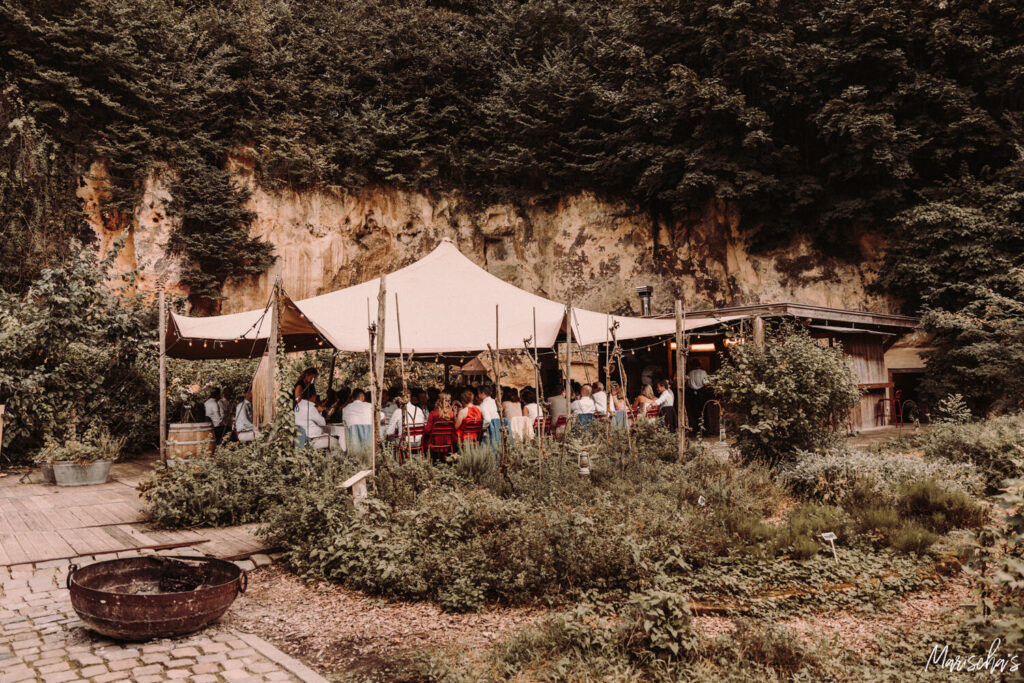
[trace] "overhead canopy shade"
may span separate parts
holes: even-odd
[[[480,352],[497,343],[501,349],[523,348],[523,339],[532,337],[536,313],[536,345],[542,348],[552,348],[565,328],[565,305],[521,289],[492,275],[464,256],[450,241],[446,240],[421,260],[387,275],[386,291],[385,353],[399,353],[398,319],[400,315],[403,353],[431,354]],[[377,320],[378,278],[347,288],[296,302],[282,296],[281,330],[286,350],[306,350],[328,345],[343,351],[366,351],[369,345],[368,322]],[[168,332],[168,356],[187,358],[225,358],[262,355],[269,332],[269,315],[262,310],[200,319],[172,314]],[[675,320],[616,316],[576,308],[573,318],[573,341],[585,345],[605,342],[609,326],[617,323],[616,335],[619,340],[674,335]],[[688,320],[687,330],[711,327],[733,318]],[[495,333],[495,308],[498,312],[497,339]]]

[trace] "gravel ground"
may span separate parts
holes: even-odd
[[[372,598],[330,583],[308,583],[282,569],[272,566],[250,572],[248,592],[238,598],[223,620],[231,626],[248,630],[271,642],[280,649],[325,674],[375,667],[404,659],[419,650],[457,645],[464,646],[484,645],[536,619],[543,612],[523,609],[494,609],[481,614],[446,614],[433,603],[390,602]]]

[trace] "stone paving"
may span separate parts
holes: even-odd
[[[327,682],[322,677],[256,636],[215,625],[191,636],[132,644],[121,643],[104,638],[86,629],[73,610],[65,584],[68,567],[67,560],[0,567],[0,683],[27,681],[57,683],[91,681],[95,683],[128,680],[144,683],[171,680],[190,681],[194,683],[293,681],[312,683]],[[79,565],[114,556],[75,559]],[[132,553],[119,553],[117,557],[128,556]]]

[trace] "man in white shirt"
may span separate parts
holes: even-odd
[[[659,407],[659,415],[663,420],[667,428],[671,431],[676,431],[677,425],[677,417],[674,408],[674,395],[671,389],[671,384],[669,380],[661,380],[657,383],[657,387],[660,393],[654,404]]]
[[[580,397],[571,404],[572,413],[576,416],[579,423],[582,427],[586,427],[595,421],[595,416],[596,406],[591,394],[592,390],[590,385],[586,384],[580,388]]]
[[[401,395],[401,390],[394,386],[392,389],[384,391],[382,395],[382,411],[385,419],[389,424],[393,416],[398,410],[397,398]]]
[[[210,420],[213,426],[215,440],[216,444],[220,444],[223,438],[225,432],[224,423],[224,415],[220,404],[221,392],[219,387],[214,387],[211,391],[210,397],[204,402],[204,407],[206,418]]]
[[[370,447],[373,437],[373,405],[366,401],[366,395],[364,391],[357,389],[353,391],[351,402],[345,406],[342,412],[343,421],[346,427],[347,449]]]
[[[482,386],[477,389],[478,407],[481,412],[483,435],[482,441],[491,444],[492,448],[496,448],[500,445],[501,425],[501,416],[496,403],[493,397],[491,388],[487,386]]]
[[[255,432],[255,426],[253,422],[252,390],[246,392],[243,402],[239,403],[235,411],[235,431],[240,434],[244,432]]]
[[[307,438],[312,439],[327,433],[326,421],[317,409],[315,403],[315,394],[308,397],[304,394],[295,407],[294,412],[296,424],[305,431]]]
[[[593,390],[592,399],[595,405],[595,414],[600,415],[606,415],[608,412],[608,396],[604,389],[603,385],[599,380],[593,384]]]
[[[405,404],[406,425],[421,424],[426,423],[427,419],[423,409],[411,402]],[[402,410],[395,409],[388,422],[385,432],[387,436],[398,435],[402,435]],[[407,441],[407,445],[418,446],[423,436],[417,436],[408,437]]]
[[[700,361],[696,358],[692,358],[689,364],[689,371],[686,378],[686,389],[687,397],[686,410],[690,430],[695,430],[700,423],[705,403],[711,398],[709,389],[707,388],[708,374],[701,366]],[[708,429],[706,424],[703,429]]]

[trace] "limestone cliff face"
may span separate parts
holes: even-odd
[[[278,262],[262,276],[229,281],[223,289],[222,313],[263,307],[276,275],[293,298],[304,298],[364,281],[417,260],[445,237],[451,238],[464,254],[494,274],[525,289],[559,301],[571,299],[578,306],[616,313],[639,313],[635,286],[654,285],[654,313],[670,313],[673,299],[682,294],[688,309],[790,300],[804,303],[887,312],[895,310],[895,303],[866,291],[877,263],[879,247],[865,240],[857,266],[825,258],[800,241],[783,250],[753,255],[736,209],[721,202],[710,203],[692,216],[672,224],[660,223],[633,207],[584,194],[567,196],[554,205],[495,205],[481,210],[455,192],[433,196],[386,187],[368,187],[358,191],[328,188],[300,192],[269,190],[259,186],[243,166],[238,166],[239,180],[252,186],[251,208],[257,213],[251,231],[275,246]],[[118,263],[122,268],[142,267],[142,286],[152,286],[158,271],[174,285],[181,268],[163,249],[174,220],[166,215],[167,184],[158,177],[151,178],[135,215],[113,222],[98,212],[102,199],[102,174],[93,173],[99,179],[85,182],[80,191],[92,224],[106,247],[126,229],[127,245]]]

